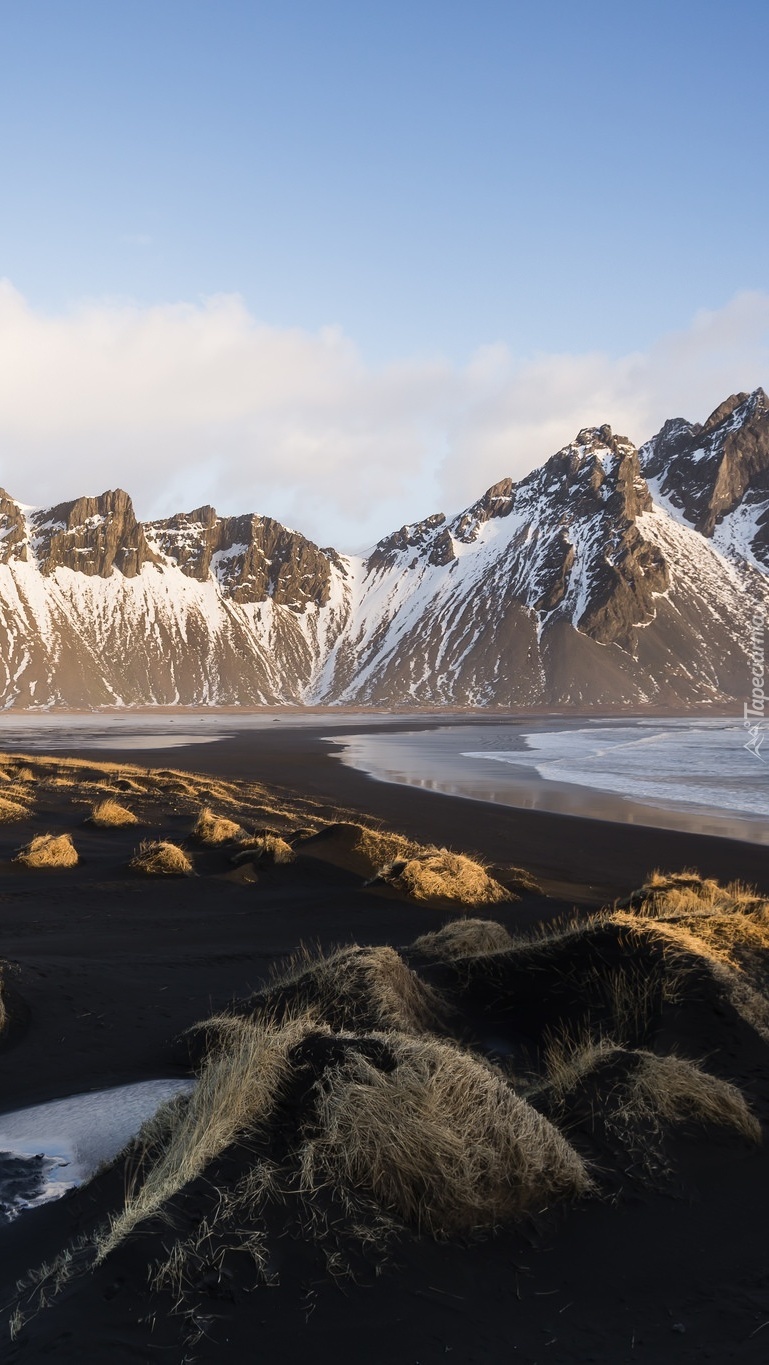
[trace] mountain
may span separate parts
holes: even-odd
[[[640,450],[644,473],[656,499],[677,517],[711,539],[728,557],[750,561],[762,570],[769,569],[769,400],[762,388],[751,394],[735,394],[719,406],[702,426],[678,418],[666,422],[660,432]]]
[[[702,426],[673,418],[640,450],[605,426],[589,428],[518,484],[505,478],[452,520],[440,514],[394,532],[364,557],[342,556],[263,516],[219,517],[209,505],[159,521],[139,523],[127,494],[119,490],[45,509],[26,508],[0,489],[0,698],[5,707],[313,703],[392,706],[473,705],[681,705],[742,699],[749,693],[752,617],[769,609],[769,401],[761,389],[727,398]]]

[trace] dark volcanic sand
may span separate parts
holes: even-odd
[[[469,1246],[404,1239],[386,1272],[337,1286],[327,1279],[310,1251],[286,1238],[279,1245],[281,1285],[248,1294],[222,1287],[205,1304],[204,1337],[189,1356],[180,1344],[180,1323],[149,1303],[141,1233],[92,1276],[75,1282],[15,1343],[0,1345],[2,1361],[109,1362],[254,1360],[271,1365],[345,1365],[567,1363],[766,1362],[769,1357],[769,1271],[765,1257],[769,1210],[769,1163],[764,1153],[702,1137],[680,1143],[678,1178],[668,1192],[612,1205],[589,1203],[521,1230],[507,1230]],[[0,827],[0,955],[16,964],[14,1027],[0,1049],[3,1110],[92,1088],[184,1072],[187,1053],[178,1036],[190,1024],[258,986],[274,962],[302,941],[404,944],[448,919],[445,911],[423,909],[365,891],[357,878],[327,865],[261,874],[256,884],[241,884],[220,871],[214,856],[194,881],[135,880],[124,869],[136,832],[76,831],[83,864],[72,872],[31,874],[4,862],[25,838],[24,829]],[[769,853],[757,846],[490,806],[374,782],[337,763],[315,733],[276,727],[220,743],[170,751],[113,755],[121,762],[179,767],[260,781],[378,817],[411,835],[528,866],[544,879],[553,899],[530,897],[487,915],[509,924],[528,923],[629,891],[654,867],[695,866],[704,874],[754,881],[769,893]],[[113,1198],[123,1175],[113,1171],[60,1202],[28,1213],[0,1232],[2,1303],[9,1303],[15,1277],[53,1255]],[[759,1053],[735,1060],[735,1076],[761,1112],[766,1080]],[[72,828],[71,813],[50,811],[49,829]],[[163,831],[180,838],[190,826],[182,817],[166,820]]]

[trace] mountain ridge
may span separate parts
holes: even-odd
[[[640,449],[606,425],[588,428],[521,481],[503,478],[453,518],[439,513],[384,536],[366,556],[348,556],[316,544],[271,518],[250,514],[222,518],[208,505],[160,520],[138,522],[129,495],[120,489],[39,510],[23,506],[0,489],[0,704],[17,707],[204,704],[354,704],[378,706],[683,705],[734,701],[749,691],[752,613],[769,611],[769,402],[763,390],[729,396],[702,425],[672,418]]]

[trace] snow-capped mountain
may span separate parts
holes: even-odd
[[[769,613],[769,401],[761,390],[728,398],[701,427],[675,418],[640,450],[605,426],[583,430],[572,443],[516,485],[506,478],[453,520],[439,514],[386,537],[364,558],[322,549],[271,519],[255,516],[220,518],[210,506],[144,525],[136,520],[129,496],[120,490],[42,510],[25,507],[0,490],[0,702],[6,706],[181,704],[333,703],[387,705],[680,704],[745,698],[750,688],[751,622],[757,606]]]

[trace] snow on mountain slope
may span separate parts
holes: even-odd
[[[656,701],[662,704],[738,695],[748,677],[745,650],[734,639],[748,640],[745,574],[725,560],[697,533],[653,506],[633,445],[604,428],[589,429],[516,487],[508,480],[490,489],[483,499],[451,522],[437,516],[382,541],[355,578],[350,623],[333,650],[316,699],[375,704],[448,702],[469,705],[584,704]],[[766,582],[759,576],[751,589],[766,600]]]
[[[640,449],[641,464],[654,497],[677,517],[712,539],[723,555],[748,562],[761,569],[769,569],[769,400],[762,388],[750,393],[734,394],[713,412],[702,426],[678,418],[665,423],[660,432]]]
[[[263,516],[219,517],[211,506],[142,525],[121,490],[44,509],[24,508],[0,490],[0,703],[6,706],[181,704],[340,703],[384,705],[618,705],[648,702],[672,706],[746,696],[750,672],[750,620],[757,605],[769,612],[769,399],[759,390],[729,398],[701,428],[676,418],[640,451],[606,427],[590,428],[517,485],[505,479],[451,521],[439,514],[384,538],[366,558],[344,557]]]
[[[198,575],[186,571],[135,523],[127,495],[103,494],[101,513],[77,503],[47,513],[23,508],[0,496],[0,545],[8,548],[0,567],[0,694],[5,705],[260,704],[282,700],[301,703],[320,657],[346,620],[345,567],[281,527],[288,574],[278,567],[259,592],[249,591],[250,566],[241,566],[240,582],[226,548],[213,553],[214,569]],[[315,577],[306,569],[316,556]],[[130,570],[116,568],[117,555]]]

